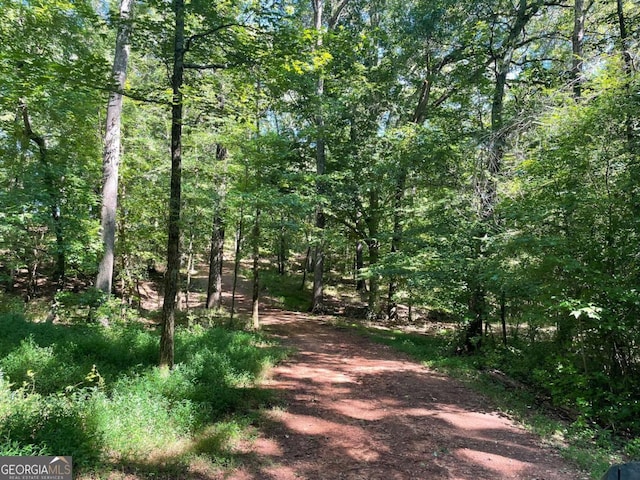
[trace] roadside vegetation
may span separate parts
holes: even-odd
[[[229,443],[241,437],[250,436],[257,409],[271,401],[270,392],[256,388],[256,383],[267,369],[284,356],[284,351],[259,334],[217,326],[211,316],[202,316],[205,326],[193,314],[191,325],[178,328],[176,334],[176,366],[170,371],[157,368],[159,335],[155,324],[120,306],[109,318],[108,326],[79,319],[62,307],[56,322],[49,322],[25,313],[22,301],[3,295],[0,304],[0,405],[0,455],[71,455],[81,476],[100,476],[102,472],[118,471],[151,475],[189,470],[195,463],[200,470],[213,471],[234,461],[227,449]]]

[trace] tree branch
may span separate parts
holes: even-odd
[[[26,135],[28,139],[32,141],[37,145],[42,159],[44,159],[46,155],[46,146],[44,138],[33,131],[30,120],[27,104],[25,99],[21,98],[20,100],[19,107],[21,111],[24,125],[24,130]]]
[[[243,25],[236,23],[227,23],[229,24],[224,24],[211,29],[201,33],[195,34],[191,36],[186,39],[185,44],[184,51],[186,52],[190,50],[194,42],[201,39],[216,33],[221,30],[233,27],[243,27]]]
[[[335,9],[332,13],[330,18],[328,22],[328,26],[329,30],[333,29],[337,23],[348,1],[349,0],[341,0]]]
[[[205,64],[207,65],[199,64],[186,63],[182,66],[186,69],[205,70],[213,70],[226,69],[230,67],[230,65],[226,64]]]

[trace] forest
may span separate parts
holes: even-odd
[[[199,409],[176,399],[181,385],[161,372],[190,379],[193,403],[203,394],[197,385],[220,385],[226,363],[243,363],[235,373],[241,383],[283,355],[275,346],[260,349],[260,297],[281,287],[284,307],[390,325],[452,324],[446,334],[448,351],[532,389],[596,438],[618,439],[629,458],[640,458],[640,5],[634,0],[149,0],[0,0],[0,314],[0,443],[2,454],[46,453],[54,430],[35,435],[36,413],[46,407],[59,428],[77,429],[76,409],[65,402],[64,385],[86,411],[120,398],[107,423],[134,406],[127,402],[152,384],[161,386],[166,404],[154,416],[177,408],[178,432],[190,429]],[[195,328],[218,315],[233,318],[235,311],[221,308],[223,265],[252,283],[252,308],[245,330]],[[236,398],[230,389],[207,412],[225,412]],[[162,293],[153,313],[143,303],[150,284]],[[195,308],[196,272],[203,272],[203,305]],[[60,361],[55,343],[66,335],[74,346]],[[70,448],[82,457],[90,442],[80,440]],[[207,342],[232,350],[224,361]],[[99,360],[81,361],[87,351],[98,352]],[[145,314],[146,327],[135,320]]]

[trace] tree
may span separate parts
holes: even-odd
[[[523,36],[529,23],[540,11],[544,4],[543,0],[519,0],[517,8],[513,15],[506,16],[496,15],[495,22],[490,26],[491,40],[488,48],[490,62],[493,72],[494,83],[491,101],[490,128],[486,150],[476,188],[477,193],[479,226],[474,235],[479,241],[476,247],[476,255],[480,260],[487,254],[483,242],[498,229],[499,220],[495,215],[495,210],[498,200],[498,184],[506,148],[506,141],[509,130],[504,114],[508,78],[517,50],[529,43],[529,39]],[[478,348],[487,316],[486,288],[482,280],[483,273],[479,270],[471,271],[469,309],[471,318],[465,333],[465,349],[472,350]]]
[[[130,46],[129,41],[131,30],[131,24],[130,19],[133,0],[120,0],[119,19],[113,67],[114,90],[109,95],[105,133],[104,138],[102,206],[101,214],[102,234],[104,253],[99,266],[95,287],[110,295],[112,289],[115,251],[116,218],[118,187],[118,169],[120,161],[120,129],[123,97]]]
[[[183,86],[184,70],[185,42],[185,5],[183,0],[173,0],[172,6],[175,17],[172,79],[171,83],[172,91],[171,127],[171,179],[169,208],[167,255],[167,267],[162,314],[162,333],[160,341],[160,366],[172,368],[174,363],[175,302],[178,289],[180,262],[180,228],[182,157]]]
[[[248,43],[249,38],[240,39],[237,35],[229,37],[223,37],[217,41],[212,41],[223,32],[228,31],[234,32],[242,30],[243,26],[238,19],[240,14],[238,5],[227,5],[228,10],[212,10],[209,5],[197,4],[187,4],[182,0],[173,0],[172,11],[175,18],[173,33],[173,61],[171,83],[172,90],[171,155],[172,159],[167,248],[167,270],[165,278],[165,293],[162,318],[163,330],[160,349],[160,366],[173,367],[173,343],[176,297],[178,290],[180,263],[180,228],[182,177],[182,143],[184,103],[184,83],[185,69],[200,72],[226,69],[232,60],[239,65],[248,61],[250,49],[242,45],[242,42]],[[188,53],[195,57],[196,62],[188,62],[184,59]],[[185,22],[187,18],[192,20],[194,27],[189,26],[189,36]],[[235,49],[231,60],[226,52],[229,46]],[[212,57],[219,61],[211,61]]]
[[[214,193],[215,202],[213,224],[210,245],[209,268],[208,284],[206,304],[206,308],[219,308],[221,304],[222,283],[222,279],[224,256],[224,249],[225,227],[223,216],[224,190],[224,180],[220,174],[220,180]],[[221,144],[217,144],[215,157],[218,162],[224,161],[227,157],[227,149]]]
[[[88,3],[80,2],[68,6],[37,2],[2,2],[3,19],[0,23],[0,35],[7,40],[0,54],[0,70],[3,80],[0,96],[0,147],[3,173],[0,177],[6,195],[2,203],[8,219],[8,227],[0,248],[9,252],[7,258],[12,272],[27,266],[29,273],[30,295],[34,294],[39,274],[45,273],[63,289],[68,278],[95,274],[95,196],[91,183],[96,184],[94,162],[98,145],[96,115],[101,94],[93,87],[107,84],[107,72],[102,58],[103,52],[102,34],[106,33],[98,17]],[[18,243],[27,239],[23,246]]]
[[[323,183],[326,169],[326,153],[325,122],[323,110],[323,99],[325,87],[325,79],[321,69],[318,73],[316,92],[317,106],[314,120],[317,131],[315,142],[316,146],[316,186],[318,194],[318,198],[322,199],[326,189]],[[325,253],[323,247],[322,232],[326,226],[326,220],[323,206],[319,203],[315,216],[315,225],[319,233],[320,238],[315,246],[314,257],[314,276],[312,302],[312,312],[320,312],[324,311],[323,300],[324,263]],[[323,30],[325,11],[324,0],[312,0],[313,12],[313,24],[316,34],[316,50],[320,51],[323,46]],[[348,0],[340,0],[333,10],[329,11],[329,16],[326,23],[328,33],[336,27]]]

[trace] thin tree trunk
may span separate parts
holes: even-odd
[[[500,314],[502,329],[503,343],[506,347],[508,342],[507,334],[506,311],[506,295],[504,289],[502,289],[500,297]]]
[[[103,179],[101,219],[103,250],[103,255],[99,264],[95,287],[110,295],[112,290],[115,249],[116,219],[118,187],[118,171],[120,160],[121,126],[121,117],[123,97],[120,92],[124,90],[129,53],[129,40],[131,32],[131,26],[130,19],[133,0],[120,0],[119,17],[120,21],[117,34],[113,68],[112,73],[117,91],[110,92],[107,111],[103,158]]]
[[[391,253],[392,257],[399,252],[402,238],[402,227],[401,218],[407,174],[406,168],[402,167],[398,178],[394,197],[393,216],[393,233],[391,245]],[[398,308],[396,298],[399,282],[398,275],[392,275],[389,282],[388,297],[387,314],[389,321],[394,322],[398,320]]]
[[[379,303],[380,299],[378,275],[372,272],[369,281],[368,310],[368,318],[377,318],[379,313]],[[369,252],[369,267],[371,268],[376,266],[379,261],[379,241],[375,238],[371,238],[367,240]]]
[[[361,276],[362,269],[364,268],[364,243],[361,239],[356,243],[355,263],[356,291],[362,293],[366,292],[366,282]]]
[[[379,202],[379,195],[376,189],[372,189],[370,193],[370,214],[366,221],[368,229],[369,237],[366,241],[369,249],[369,268],[374,269],[379,261],[379,248],[380,244],[378,240],[380,219]],[[371,318],[377,318],[379,314],[379,281],[377,273],[371,272],[369,282],[368,315]]]
[[[260,289],[259,280],[259,261],[260,257],[259,253],[260,239],[260,211],[259,207],[256,207],[252,236],[253,244],[253,278],[252,301],[252,328],[257,331],[260,327],[259,320],[259,293]]]
[[[573,93],[574,98],[577,99],[581,98],[583,78],[583,46],[585,22],[585,15],[584,0],[575,0],[574,5],[574,27],[572,35],[572,68],[571,72]]]
[[[184,69],[184,45],[185,11],[184,0],[173,0],[173,7],[175,15],[174,60],[172,81],[173,101],[172,108],[171,153],[172,164],[171,173],[171,188],[169,204],[169,214],[167,260],[167,267],[162,317],[162,333],[160,343],[160,366],[172,368],[174,364],[174,344],[175,310],[176,295],[178,288],[180,261],[180,226],[181,192],[181,164],[183,101],[182,89]]]
[[[312,312],[317,313],[322,313],[324,309],[323,301],[324,297],[323,281],[324,279],[323,275],[324,271],[324,256],[323,245],[319,244],[315,246],[314,257],[313,297],[312,304]],[[324,222],[320,221],[315,225],[319,228],[324,229]],[[319,226],[321,223],[322,227]]]
[[[283,276],[286,271],[287,252],[286,235],[285,237],[286,231],[285,217],[283,212],[281,215],[281,221],[279,234],[278,245],[278,271],[279,275]]]
[[[623,0],[616,0],[617,10],[617,15],[619,27],[620,39],[620,45],[627,73],[630,73],[633,69],[633,61],[629,49],[629,38],[624,10]]]
[[[397,254],[400,250],[403,235],[402,218],[402,209],[404,200],[408,170],[406,164],[400,164],[394,197],[393,216],[393,233],[391,247],[391,254]],[[421,125],[426,119],[431,96],[432,80],[429,78],[424,80],[421,86],[416,106],[410,120],[413,125]],[[387,313],[389,321],[394,322],[398,320],[398,310],[396,298],[397,291],[399,287],[399,280],[397,275],[392,275],[389,284]]]
[[[624,9],[623,0],[617,0],[617,14],[619,29],[619,47],[623,56],[625,73],[628,75],[634,71],[633,59],[630,53],[629,36]],[[638,139],[637,129],[634,126],[634,122],[631,116],[627,112],[625,120],[626,132],[628,148],[632,155],[636,157],[640,146]],[[627,90],[630,95],[630,77],[626,81]],[[637,178],[637,174],[634,168],[634,177]],[[636,205],[638,202],[634,202]]]
[[[207,297],[206,308],[210,309],[219,308],[221,304],[222,282],[222,272],[224,257],[224,244],[225,228],[222,218],[219,213],[214,216],[213,228],[210,251],[209,270]]]
[[[502,170],[506,141],[506,133],[504,127],[504,101],[507,84],[507,77],[511,67],[512,59],[519,38],[525,30],[526,26],[542,6],[542,2],[531,4],[526,0],[519,0],[513,23],[503,42],[501,52],[493,53],[495,84],[491,107],[491,133],[486,162],[480,174],[482,180],[476,184],[478,200],[478,214],[480,222],[479,230],[474,236],[480,239],[490,234],[495,228],[495,218],[494,214],[497,198],[498,178]],[[470,273],[469,288],[471,292],[469,300],[469,311],[472,321],[467,325],[464,337],[465,348],[469,351],[480,349],[483,333],[483,328],[487,314],[486,289],[481,274],[483,260],[486,254],[481,239],[476,244],[477,267]]]
[[[224,180],[215,192],[216,200],[210,249],[209,270],[207,295],[206,308],[219,308],[221,305],[222,283],[222,273],[224,257],[224,247],[225,227],[223,219],[224,201]],[[227,150],[222,145],[218,144],[216,150],[216,158],[219,162],[225,160],[227,156]]]
[[[230,321],[233,321],[235,310],[235,301],[241,256],[241,245],[243,240],[244,220],[244,209],[242,204],[239,211],[240,216],[236,234],[234,263],[231,304]]]
[[[498,177],[504,155],[505,141],[503,129],[503,109],[507,75],[510,61],[501,60],[496,75],[496,82],[492,104],[492,112],[491,137],[488,152],[487,167],[485,173],[484,184],[478,186],[479,204],[479,214],[481,222],[480,231],[475,237],[481,239],[485,237],[492,228],[490,224],[494,218],[494,211],[497,200]],[[471,320],[466,328],[464,342],[466,351],[474,351],[480,348],[487,312],[485,287],[480,279],[480,265],[471,274],[469,308]],[[476,240],[476,255],[479,261],[485,257],[484,247],[481,240]]]
[[[322,205],[318,204],[316,208],[315,226],[318,231],[319,240],[315,247],[314,260],[314,281],[312,295],[312,312],[322,313],[323,309],[324,254],[323,235],[326,221]],[[319,198],[322,198],[324,192],[323,177],[325,173],[326,157],[324,131],[324,119],[322,106],[324,91],[324,79],[321,72],[316,85],[316,96],[318,103],[315,120],[317,130],[316,139],[316,188]],[[316,48],[322,48],[322,24],[324,5],[324,0],[312,0],[314,13],[313,22],[317,37]]]
[[[184,306],[186,310],[189,310],[189,302],[191,282],[191,273],[194,268],[194,255],[193,251],[194,233],[192,229],[190,233],[188,252],[187,263],[187,275],[184,294],[185,294]]]
[[[311,248],[310,245],[307,249],[303,267],[303,277],[301,285],[301,290],[305,290],[304,289],[306,283],[306,279],[307,273],[309,269],[309,266],[311,254]]]

